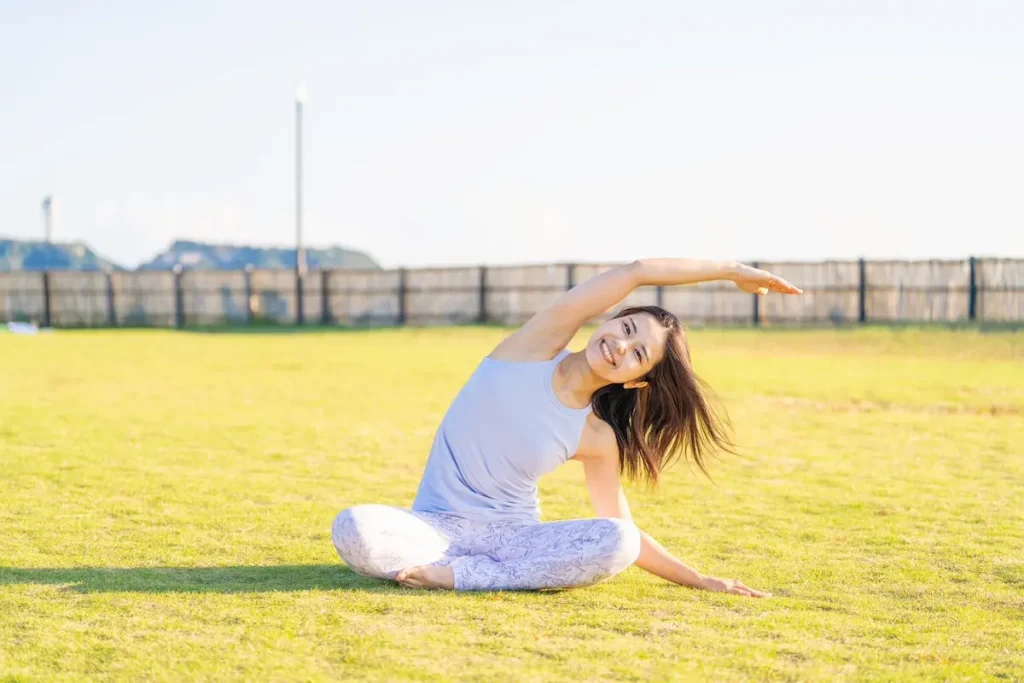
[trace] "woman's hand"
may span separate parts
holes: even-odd
[[[802,290],[796,287],[785,280],[768,272],[742,264],[737,264],[729,279],[733,281],[739,289],[747,293],[764,295],[771,291],[788,294],[803,294]]]
[[[734,579],[723,579],[709,576],[705,576],[696,587],[715,592],[722,592],[756,598],[772,597],[772,593],[752,589],[744,585],[741,581]]]

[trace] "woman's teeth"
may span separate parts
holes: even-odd
[[[614,367],[615,367],[613,356],[606,342],[602,339],[600,342],[600,349],[603,356],[606,361],[607,362]]]

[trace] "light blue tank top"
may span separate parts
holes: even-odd
[[[540,520],[540,506],[537,495],[537,480],[569,459],[576,452],[590,407],[575,409],[566,406],[557,399],[550,383],[558,362],[570,352],[564,349],[552,360],[536,362],[511,362],[485,357],[454,400],[438,429],[412,509],[417,511],[448,512],[479,521],[512,520],[523,521]]]

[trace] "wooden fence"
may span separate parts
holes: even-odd
[[[312,270],[299,281],[292,270],[96,272],[0,272],[0,321],[33,321],[52,327],[139,326],[173,327],[259,323],[362,326],[415,324],[419,325],[485,322],[520,324],[564,291],[612,266],[593,264],[561,264],[512,267],[465,267],[387,270]],[[753,325],[872,322],[984,322],[1016,325],[1024,323],[1024,259],[972,258],[960,261],[886,261],[764,262],[757,264],[799,285],[806,293],[799,297],[758,297],[740,292],[731,282],[714,282],[682,287],[644,287],[631,294],[625,304],[660,304],[691,324],[740,324]]]

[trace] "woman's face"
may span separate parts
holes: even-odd
[[[643,379],[664,356],[668,331],[652,314],[640,313],[610,320],[599,326],[588,342],[585,353],[588,364],[595,374],[611,383],[630,384]]]

